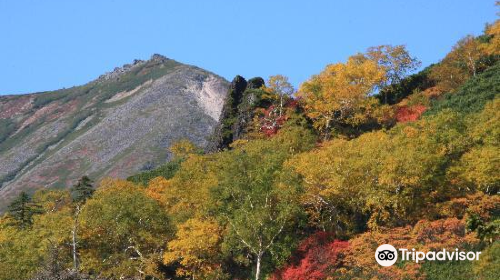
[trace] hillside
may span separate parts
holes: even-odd
[[[153,55],[149,61],[136,60],[101,76],[96,80],[81,86],[41,93],[0,97],[0,209],[4,209],[7,200],[22,190],[32,191],[42,187],[66,187],[82,176],[87,175],[96,180],[107,176],[123,178],[142,170],[151,168],[166,162],[169,157],[167,148],[174,141],[185,138],[202,147],[207,145],[209,136],[218,119],[228,84],[223,78],[199,68],[182,64],[159,55]]]
[[[488,69],[484,72],[468,81],[464,85],[460,87],[456,93],[449,93],[445,95],[440,99],[433,102],[431,110],[427,111],[425,115],[431,115],[436,113],[445,109],[451,109],[459,112],[468,113],[473,113],[481,111],[484,107],[485,103],[495,98],[500,92],[500,64],[498,61],[496,64]]]
[[[121,67],[84,86],[46,93],[1,98],[1,145],[2,203],[21,190],[0,218],[0,280],[137,280],[141,279],[286,280],[362,279],[429,280],[500,280],[500,58],[500,19],[478,36],[469,35],[458,41],[444,58],[418,72],[421,62],[402,45],[378,45],[328,65],[295,88],[284,75],[246,79],[239,74],[229,83],[213,74],[158,56]]]

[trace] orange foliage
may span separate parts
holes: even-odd
[[[382,267],[375,261],[374,254],[377,247],[382,244],[390,244],[397,248],[415,249],[420,251],[439,250],[445,249],[452,250],[463,248],[473,245],[477,245],[480,242],[475,233],[467,233],[465,229],[465,221],[454,218],[433,221],[421,220],[414,226],[400,227],[378,232],[373,231],[362,234],[355,238],[350,240],[350,245],[345,258],[345,267],[340,271],[344,274],[349,276],[354,279],[426,279],[420,270],[421,264],[408,261],[401,264],[388,267]]]
[[[348,247],[349,245],[347,241],[334,240],[332,233],[324,232],[317,232],[301,242],[298,249],[294,254],[294,259],[290,265],[277,272],[272,276],[271,280],[318,280],[327,278],[327,276],[333,274],[341,266],[344,252]]]
[[[500,210],[500,196],[494,195],[490,196],[485,194],[481,192],[476,193],[463,198],[456,198],[438,205],[439,212],[437,215],[444,218],[452,217],[456,217],[460,219],[467,216],[467,213],[472,214],[476,214],[481,218],[487,220],[491,219],[492,213]]]
[[[396,114],[396,118],[397,122],[403,122],[401,123],[415,121],[419,119],[422,114],[426,111],[427,107],[423,105],[416,105],[414,106],[402,106],[398,108]]]

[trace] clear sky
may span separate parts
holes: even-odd
[[[11,0],[0,0],[0,95],[43,91],[83,84],[114,68],[136,59],[148,59],[152,53],[159,53],[181,62],[196,65],[216,73],[230,80],[238,73],[247,78],[277,74],[287,75],[296,86],[313,74],[318,73],[326,64],[345,60],[350,55],[364,50],[370,46],[385,44],[406,44],[411,53],[419,58],[425,66],[442,58],[457,40],[467,34],[480,35],[486,22],[492,22],[497,18],[494,0],[293,0],[226,1],[178,0],[163,1],[91,0],[49,0],[45,1]]]

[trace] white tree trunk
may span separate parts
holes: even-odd
[[[283,116],[282,115],[283,101],[283,97],[284,97],[282,93],[280,96],[280,102],[279,117]]]
[[[79,269],[79,263],[77,251],[77,235],[78,223],[78,219],[81,209],[79,205],[78,205],[76,209],[74,225],[73,224],[72,237],[72,246],[73,262],[75,271],[78,271]]]
[[[263,253],[264,252],[259,251],[259,253],[257,255],[256,265],[255,280],[259,280],[261,267],[261,261]]]

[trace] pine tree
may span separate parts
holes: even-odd
[[[74,270],[77,272],[79,271],[79,263],[80,263],[78,255],[78,234],[79,216],[86,200],[90,198],[93,194],[95,190],[92,184],[93,181],[87,176],[83,176],[83,177],[79,179],[77,183],[71,188],[71,192],[73,200],[76,204],[74,216],[74,222],[72,232],[72,244],[71,242],[73,259]]]
[[[25,192],[21,192],[17,198],[9,205],[8,210],[9,215],[15,220],[15,224],[22,229],[25,229],[32,225],[33,221],[33,215],[37,214],[41,214],[42,212],[41,206],[37,205],[38,204],[33,203],[32,198]]]
[[[79,179],[77,183],[72,187],[71,191],[73,199],[73,201],[78,203],[83,202],[84,202],[93,195],[93,194],[95,190],[92,184],[94,182],[87,176],[83,176],[83,177]]]

